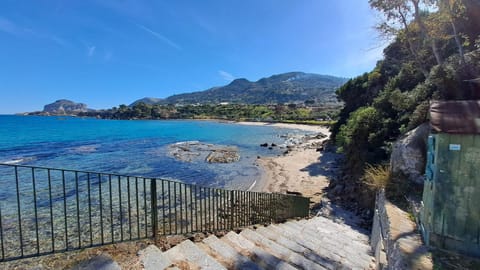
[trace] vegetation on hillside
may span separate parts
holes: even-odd
[[[388,160],[392,143],[401,135],[428,120],[429,100],[447,100],[480,99],[480,2],[476,0],[369,0],[371,7],[383,14],[383,20],[378,25],[378,29],[381,34],[394,40],[384,49],[384,59],[378,62],[373,70],[350,80],[337,91],[338,98],[343,101],[345,105],[341,111],[337,122],[332,129],[332,138],[346,157],[342,180],[347,184],[366,196],[353,198],[366,207],[371,207],[374,199],[371,193],[364,192],[370,188],[362,179],[368,164],[379,164]]]
[[[300,103],[307,101],[315,105],[319,105],[338,104],[335,94],[336,89],[345,83],[346,79],[332,76],[306,73],[300,72],[289,72],[275,75],[252,82],[246,79],[236,79],[227,85],[219,87],[214,87],[204,91],[174,95],[158,101],[156,104],[217,104],[225,102],[239,104],[277,104]]]
[[[207,104],[203,105],[152,105],[141,102],[131,107],[124,105],[107,110],[86,112],[78,115],[112,119],[213,119],[242,121],[246,120],[255,121],[288,121],[301,122],[311,124],[315,124],[326,123],[317,121],[331,120],[338,111],[339,106],[327,107],[308,107],[301,105],[292,104],[284,105],[260,105],[236,104],[214,105]]]

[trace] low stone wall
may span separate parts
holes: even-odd
[[[409,214],[399,208],[391,203],[386,199],[384,191],[377,192],[375,210],[371,238],[371,246],[373,250],[376,261],[376,269],[433,269],[431,257],[427,247],[423,245],[420,235],[417,231],[415,223],[410,219]]]

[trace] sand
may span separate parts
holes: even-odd
[[[338,155],[328,152],[325,153],[317,151],[323,141],[327,139],[331,135],[327,127],[320,126],[274,123],[275,124],[256,122],[241,122],[238,124],[253,125],[264,125],[273,126],[281,128],[287,128],[303,130],[310,135],[312,132],[326,134],[328,137],[320,139],[310,139],[304,143],[296,146],[288,151],[290,153],[277,157],[260,157],[256,162],[264,171],[262,177],[250,190],[265,192],[277,192],[281,193],[294,192],[302,193],[302,196],[310,197],[313,203],[319,203],[322,197],[323,191],[329,184],[329,178],[336,172],[336,166],[335,161]]]

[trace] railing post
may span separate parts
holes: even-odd
[[[152,227],[152,231],[154,239],[157,240],[158,230],[158,216],[157,199],[156,180],[157,179],[151,179],[150,192],[151,190],[151,199]]]
[[[231,208],[230,219],[230,229],[233,230],[234,228],[234,223],[233,225],[234,219],[234,192],[232,189],[230,192],[230,204]]]

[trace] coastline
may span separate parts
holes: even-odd
[[[305,131],[305,135],[314,133],[327,135],[326,137],[320,138],[304,136],[303,142],[288,148],[288,153],[275,157],[261,157],[256,160],[256,164],[262,169],[261,177],[252,186],[249,190],[261,192],[296,193],[301,193],[302,196],[310,197],[313,203],[320,203],[324,188],[328,187],[329,179],[335,172],[333,168],[337,155],[334,153],[325,153],[316,150],[322,148],[323,142],[329,138],[330,133],[327,127],[296,124],[273,123],[257,122],[238,122],[237,124],[247,125],[268,126],[296,129]]]

